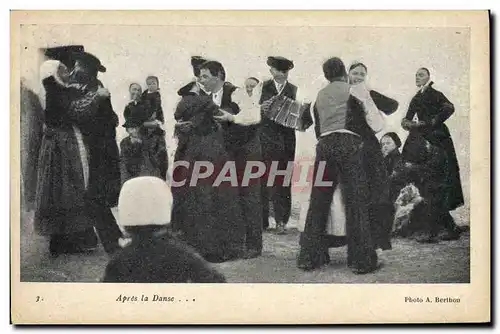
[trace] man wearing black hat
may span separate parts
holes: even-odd
[[[262,155],[268,171],[273,161],[278,161],[278,170],[282,171],[286,169],[288,162],[293,162],[295,157],[296,138],[294,129],[287,128],[269,119],[263,112],[262,117],[260,138],[262,147]],[[269,226],[269,202],[272,201],[277,228],[277,233],[281,234],[285,233],[285,227],[289,219],[291,211],[291,188],[280,183],[278,177],[272,187],[268,187],[265,182],[262,183],[263,227],[266,230]],[[271,98],[280,94],[295,100],[297,96],[298,87],[288,82],[288,75],[290,70],[295,67],[292,61],[283,57],[268,57],[267,63],[270,67],[270,72],[274,78],[263,83],[260,104],[265,106]]]
[[[97,78],[98,72],[105,72],[106,68],[102,65],[99,59],[92,54],[84,52],[74,55],[75,66],[71,74],[71,83],[83,87],[84,93],[77,96],[73,96],[70,111],[71,116],[78,122],[89,152],[89,163],[90,177],[87,195],[91,209],[94,215],[95,226],[106,252],[112,253],[119,248],[118,241],[121,236],[121,232],[112,213],[110,208],[116,206],[121,185],[118,147],[116,141],[116,128],[118,124],[118,118],[112,107],[109,92]]]

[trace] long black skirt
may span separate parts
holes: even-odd
[[[226,183],[217,186],[213,186],[216,177],[229,158],[224,145],[223,132],[219,130],[204,136],[193,134],[187,135],[183,133],[184,138],[180,138],[183,144],[176,157],[174,165],[180,161],[188,162],[190,167],[176,167],[173,173],[173,181],[178,182],[186,181],[183,186],[174,186],[172,190],[174,199],[172,215],[173,230],[182,233],[182,238],[208,260],[219,262],[239,257],[244,253],[245,245],[245,223],[243,219],[238,199],[238,188]],[[190,185],[193,175],[193,168],[196,161],[211,162],[215,167],[215,172],[212,177],[200,180],[194,185]]]
[[[35,231],[39,234],[50,238],[50,251],[54,254],[78,252],[95,248],[98,242],[93,226],[93,214],[85,197],[84,160],[82,156],[82,140],[78,141],[79,134],[72,128],[61,129],[57,128],[47,128],[43,137],[38,162],[38,167],[37,185],[35,201]]]

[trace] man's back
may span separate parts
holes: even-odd
[[[348,115],[348,102],[350,95],[348,83],[338,81],[340,82],[333,82],[321,90],[319,92],[316,101],[316,106],[318,114],[321,134],[331,131],[343,130],[347,129]]]

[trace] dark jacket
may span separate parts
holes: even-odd
[[[184,155],[185,146],[189,139],[189,136],[193,134],[198,135],[207,135],[220,129],[220,127],[213,117],[218,111],[218,107],[208,95],[195,84],[197,83],[193,81],[179,89],[178,93],[181,97],[174,113],[174,119],[178,122],[175,126],[174,135],[178,139],[178,143],[174,158],[174,161],[179,161],[180,157]]]
[[[262,107],[261,109],[260,138],[262,146],[262,152],[264,160],[269,161],[277,160],[286,163],[295,159],[296,141],[295,129],[288,128],[269,119],[263,109]],[[273,80],[268,80],[263,83],[262,89],[262,93],[259,104],[270,99],[274,96],[279,95]],[[297,87],[291,83],[287,82],[282,92],[283,95],[294,100],[296,99]]]
[[[187,94],[181,99],[176,108],[174,115],[176,121],[181,122],[190,122],[188,131],[180,131],[178,127],[176,129],[176,134],[180,137],[188,136],[191,134],[203,136],[218,130],[220,128],[213,117],[218,111],[218,107],[209,96],[205,95]]]
[[[152,117],[153,114],[157,114],[156,115],[155,119],[161,121],[159,122],[164,123],[164,116],[162,106],[161,95],[159,91],[153,93],[149,93],[147,90],[142,93],[142,102],[144,103],[144,107],[148,114],[148,118]]]
[[[192,81],[182,87],[177,91],[177,94],[182,97],[188,95],[193,95],[195,90],[196,82],[194,81]],[[204,91],[196,89],[198,95],[207,95]]]
[[[446,171],[443,177],[443,182],[447,189],[445,197],[448,209],[452,210],[463,205],[464,200],[460,176],[460,171],[454,146],[448,127],[444,123],[455,111],[454,106],[443,94],[432,87],[433,83],[431,82],[424,92],[419,91],[412,99],[410,103],[409,108],[404,120],[411,121],[416,114],[419,120],[422,124],[416,128],[412,128],[403,148],[403,159],[406,161],[413,161],[419,159],[420,152],[425,152],[426,149],[419,147],[427,142],[431,145],[440,148],[445,161],[440,168]]]
[[[207,262],[192,249],[181,241],[168,234],[158,236],[153,236],[137,238],[129,245],[119,252],[108,264],[105,271],[103,282],[117,283],[225,283],[225,278],[215,270],[211,268]]]
[[[147,112],[145,104],[141,101],[130,101],[126,106],[123,113],[125,121],[127,121],[131,115],[137,116],[138,115],[145,115],[143,116],[146,121],[149,117],[145,116]]]
[[[402,163],[402,156],[398,149],[397,148],[391,152],[385,157],[384,156],[384,161],[387,171],[387,175],[392,175],[394,171],[400,167]]]
[[[116,142],[116,128],[118,125],[118,118],[113,109],[110,98],[100,98],[95,95],[98,88],[103,86],[99,80],[96,79],[85,86],[84,90],[73,90],[70,100],[69,116],[73,122],[78,125],[82,133],[89,152],[89,159],[90,177],[87,195],[89,199],[93,201],[109,207],[116,207],[121,184],[118,146]]]
[[[265,101],[269,100],[270,99],[274,96],[278,95],[278,92],[274,83],[274,80],[268,80],[263,83],[262,88],[262,92],[261,97],[259,103],[261,104]],[[294,100],[296,99],[297,90],[298,90],[297,86],[294,85],[288,82],[287,82],[282,92],[282,95],[286,96]]]
[[[263,132],[283,132],[291,134],[295,134],[295,130],[283,126],[269,119],[261,107],[261,113],[262,121],[261,121]],[[268,80],[263,83],[262,88],[262,92],[261,97],[259,103],[261,104],[265,101],[269,100],[273,97],[278,95],[278,92],[274,83],[274,80]],[[295,100],[298,88],[294,85],[288,82],[287,82],[281,94],[294,100]]]

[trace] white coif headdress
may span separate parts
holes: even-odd
[[[171,214],[171,210],[173,202],[171,191],[166,182],[159,178],[155,177],[148,177],[144,176],[131,179],[123,184],[120,194],[118,204],[119,224],[123,226],[166,225],[170,223]]]
[[[43,80],[52,76],[58,82],[62,85],[64,85],[61,80],[58,73],[59,69],[59,67],[64,66],[66,66],[64,64],[57,60],[48,60],[41,64],[39,75],[40,75],[40,79]]]

